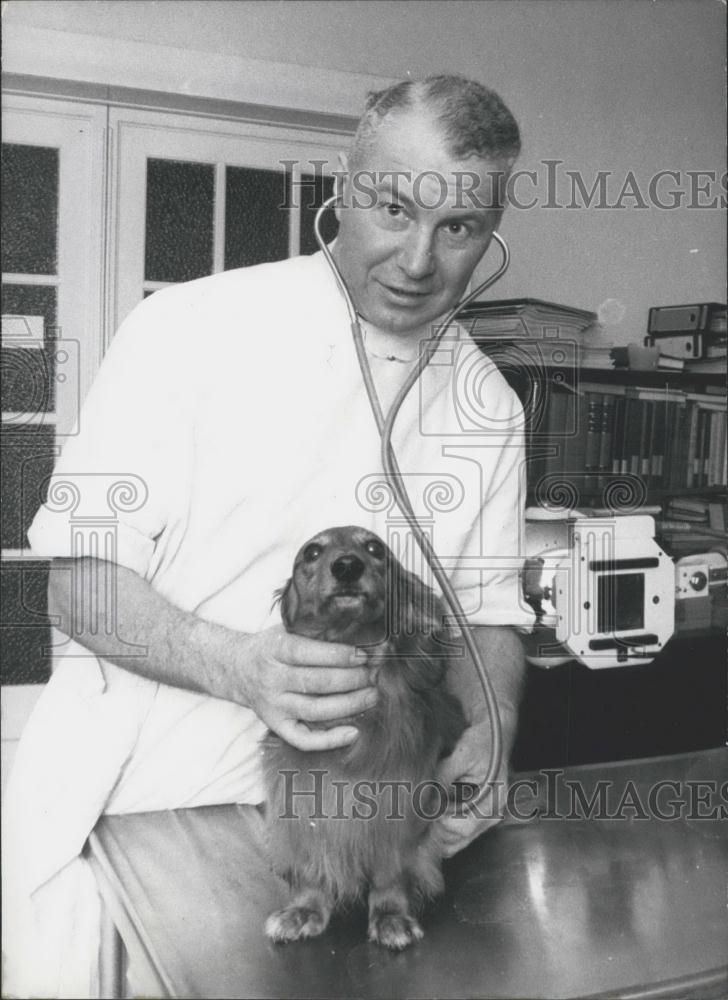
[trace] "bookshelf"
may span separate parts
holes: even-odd
[[[639,370],[627,368],[596,368],[582,365],[579,370],[583,381],[598,381],[607,385],[612,384],[635,385],[647,387],[666,387],[682,388],[698,392],[705,391],[710,387],[722,387],[724,399],[726,384],[725,376],[721,379],[721,374],[693,372],[688,370],[678,371],[655,369]]]
[[[587,513],[648,513],[654,517],[658,545],[678,564],[717,551],[727,555],[728,491],[726,487],[726,370],[700,371],[687,362],[667,368],[611,367],[612,350],[590,346],[583,321],[564,313],[571,326],[541,320],[520,301],[509,315],[511,330],[501,314],[507,304],[474,304],[468,330],[520,397],[526,416],[528,504],[565,512],[575,508]],[[725,630],[718,624],[728,612],[724,569],[720,569],[699,600],[676,602],[676,632],[652,661],[606,670],[592,670],[575,658],[548,670],[529,662],[512,766],[523,769],[681,753],[725,744]]]
[[[524,365],[502,364],[497,344],[481,342],[481,349],[491,356],[520,398],[527,415],[528,505],[610,509],[618,513],[658,507],[657,528],[668,549],[680,554],[710,547],[725,536],[728,493],[726,486],[726,381],[719,374],[679,371],[585,368],[547,363]]]
[[[529,663],[512,766],[517,770],[553,767],[690,752],[724,745],[726,692],[725,637],[723,629],[703,628],[676,634],[651,663],[595,672],[575,660],[548,671]],[[607,489],[619,499],[621,480],[627,485],[622,495],[628,508],[655,511],[659,544],[676,560],[685,555],[726,547],[725,519],[728,496],[724,469],[715,485],[687,485],[687,453],[678,468],[685,473],[685,483],[678,485],[663,459],[662,475],[669,479],[659,486],[654,478],[638,473],[589,472],[579,463],[574,441],[581,441],[577,404],[565,412],[573,417],[570,440],[563,433],[551,439],[550,430],[562,403],[553,403],[561,396],[587,401],[580,405],[588,426],[588,393],[610,393],[626,399],[626,390],[655,393],[706,396],[725,421],[726,382],[722,375],[674,371],[579,367],[569,373],[556,364],[522,367],[508,363],[498,367],[521,399],[527,414],[529,504],[537,504],[539,478],[549,474],[571,486],[581,508],[602,507]],[[480,347],[498,363],[498,351],[482,343]],[[548,452],[553,467],[544,469],[542,451]],[[614,460],[614,449],[601,448],[598,453]],[[663,528],[668,522],[682,525],[678,531]],[[564,455],[574,456],[569,469],[564,466]],[[683,501],[684,511],[674,507]],[[714,461],[719,444],[714,443]]]

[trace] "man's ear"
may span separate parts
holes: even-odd
[[[334,207],[337,221],[341,222],[341,208],[344,203],[345,197],[345,190],[349,177],[348,155],[343,151],[338,152],[339,169],[335,173],[334,194],[338,197]]]

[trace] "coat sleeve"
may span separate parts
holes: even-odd
[[[27,534],[33,553],[44,558],[93,556],[123,565],[144,576],[148,573],[157,538],[166,525],[190,444],[189,424],[193,393],[180,368],[186,362],[184,318],[177,289],[157,293],[140,304],[122,324],[108,351],[82,409],[74,433],[69,436],[48,485],[47,496]]]

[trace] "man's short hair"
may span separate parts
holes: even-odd
[[[520,135],[518,126],[511,112],[496,92],[475,81],[456,75],[434,75],[420,81],[408,80],[369,94],[364,113],[359,123],[352,145],[352,159],[356,161],[365,151],[383,120],[393,111],[420,108],[429,110],[440,125],[450,153],[454,158],[463,159],[473,156],[497,162],[506,161],[510,166],[520,152]]]

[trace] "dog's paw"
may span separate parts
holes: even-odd
[[[368,936],[369,940],[395,951],[400,951],[423,938],[424,933],[418,921],[406,913],[373,913],[370,919]]]
[[[265,934],[275,942],[288,942],[318,936],[326,929],[327,921],[323,915],[318,909],[306,906],[291,905],[270,915],[265,924]]]

